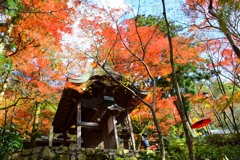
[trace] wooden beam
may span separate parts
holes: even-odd
[[[87,128],[98,129],[102,129],[102,125],[100,123],[90,122],[83,122],[83,121],[80,123],[81,127]]]

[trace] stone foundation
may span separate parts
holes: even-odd
[[[141,159],[140,156],[141,152],[145,152],[143,151],[136,151],[121,149],[115,149],[117,150],[111,149],[102,149],[82,148],[81,149],[75,144],[70,144],[69,147],[64,146],[56,147],[41,146],[29,149],[24,149],[21,151],[13,154],[11,158],[11,160],[134,160]]]

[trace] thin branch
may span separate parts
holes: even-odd
[[[0,108],[0,110],[4,110],[8,109],[17,105],[20,100],[25,99],[31,99],[26,97],[20,97],[22,98],[18,98],[17,101],[16,101],[12,104],[6,107],[2,108]]]

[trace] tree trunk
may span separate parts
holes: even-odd
[[[191,160],[195,160],[193,145],[192,140],[191,133],[189,129],[190,129],[190,125],[189,125],[185,115],[183,107],[180,106],[180,102],[178,101],[176,101],[174,102],[176,106],[178,109],[180,117],[181,117],[184,130],[184,131],[186,138],[186,142],[188,147],[189,153],[189,159]]]
[[[189,159],[191,160],[195,160],[194,151],[193,147],[192,140],[190,133],[188,129],[188,124],[184,109],[184,106],[180,91],[179,87],[175,70],[173,55],[174,54],[173,51],[172,38],[170,32],[170,26],[167,18],[165,5],[165,1],[163,0],[162,0],[163,10],[163,15],[165,20],[167,31],[167,35],[169,44],[170,52],[170,61],[172,69],[172,75],[173,75],[172,79],[174,83],[175,87],[175,91],[176,91],[179,104],[177,105],[179,112],[180,117],[181,117],[184,130],[186,137],[186,142],[188,146],[189,154]]]
[[[186,115],[187,121],[187,126],[190,133],[192,137],[197,137],[195,130],[194,131],[191,127],[192,121],[190,116],[188,115]]]
[[[39,122],[40,112],[40,108],[38,104],[38,102],[36,102],[35,107],[36,107],[35,110],[34,117],[33,126],[32,130],[30,143],[31,147],[35,147],[36,145],[36,139],[38,136],[38,128]]]
[[[163,137],[160,126],[159,125],[158,119],[157,118],[156,113],[153,107],[149,107],[151,110],[153,117],[154,123],[156,127],[158,134],[159,138],[160,152],[160,158],[161,160],[165,160],[165,151]]]
[[[231,113],[234,126],[234,129],[239,136],[240,134],[236,120],[234,113],[234,107],[233,109],[234,105],[234,104],[232,101],[231,106],[229,106],[230,111]],[[235,84],[234,84],[232,92],[232,97],[235,91]]]
[[[8,109],[6,109],[5,112],[4,116],[4,120],[3,129],[1,135],[3,136],[4,135],[6,130],[7,120]]]
[[[0,104],[1,104],[6,90],[8,86],[9,77],[10,73],[10,71],[8,71],[3,83],[3,85],[0,92]]]
[[[229,107],[229,108],[231,112],[232,117],[234,126],[234,130],[235,130],[237,134],[240,134],[237,123],[236,122],[236,121],[233,108],[231,107]]]

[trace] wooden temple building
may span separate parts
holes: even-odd
[[[52,124],[54,133],[63,133],[65,142],[66,142],[67,134],[72,134],[77,135],[77,143],[79,147],[90,148],[94,148],[104,143],[104,148],[109,149],[116,149],[120,147],[126,149],[131,149],[135,150],[135,144],[133,132],[129,115],[140,102],[137,98],[134,97],[132,93],[115,81],[114,79],[121,80],[123,76],[115,75],[112,77],[104,75],[95,75],[84,81],[80,81],[77,79],[68,79],[59,104]],[[139,96],[143,98],[148,94],[148,92],[139,90],[133,85],[127,86]]]

